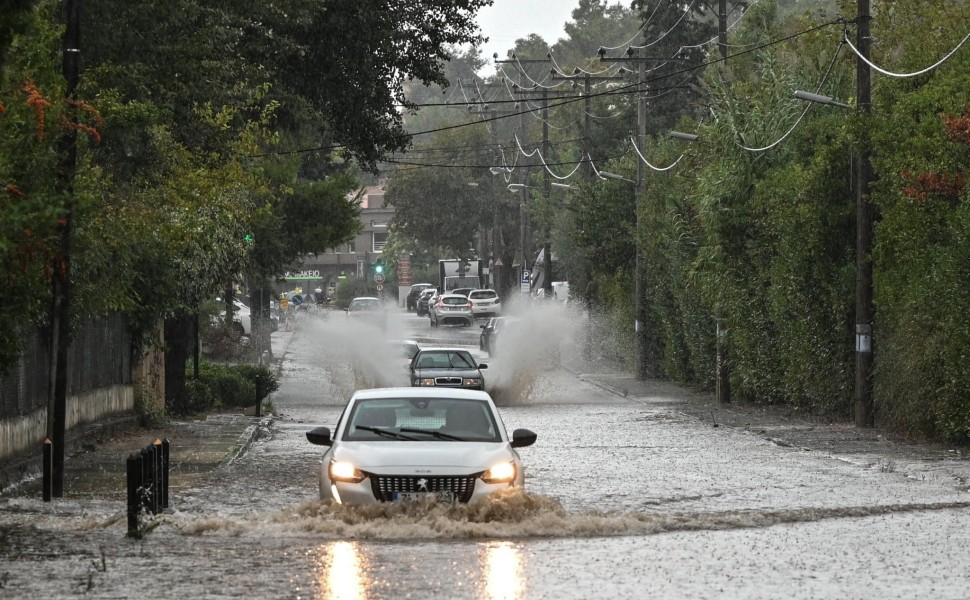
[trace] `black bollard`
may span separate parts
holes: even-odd
[[[260,419],[261,415],[261,399],[262,401],[261,393],[262,389],[261,382],[261,378],[257,376],[255,384],[256,399],[255,412],[255,417]]]
[[[162,490],[163,484],[163,468],[162,445],[161,439],[156,439],[153,443],[153,450],[154,462],[153,466],[154,476],[154,490],[153,497],[155,510],[156,514],[161,513],[163,508]]]
[[[166,510],[169,506],[169,481],[170,459],[170,442],[167,438],[163,439],[161,444],[162,450],[162,508]]]
[[[150,450],[146,447],[139,452],[141,459],[141,486],[139,492],[140,503],[142,508],[149,512],[153,512],[150,498],[152,477],[151,474],[152,459]]]
[[[140,537],[138,522],[138,516],[141,504],[140,497],[142,467],[140,454],[132,454],[128,456],[126,464],[127,476],[127,495],[128,537]]]
[[[44,440],[43,447],[43,489],[42,493],[44,502],[50,502],[52,499],[52,465],[53,456],[52,441],[48,438]]]

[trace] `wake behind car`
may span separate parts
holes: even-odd
[[[478,364],[468,350],[460,348],[432,347],[426,347],[419,350],[411,360],[409,367],[411,385],[417,387],[445,387],[484,390],[484,377],[481,370],[487,368],[487,364]]]
[[[318,482],[320,498],[343,504],[367,504],[418,500],[431,496],[439,502],[471,502],[508,488],[524,488],[524,475],[520,457],[515,449],[532,445],[538,436],[528,429],[515,429],[510,440],[497,408],[487,393],[465,390],[402,388],[382,388],[356,391],[345,407],[332,436],[328,427],[315,427],[305,434],[312,444],[328,447],[323,456]]]

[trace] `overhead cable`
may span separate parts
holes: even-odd
[[[807,104],[801,114],[788,131],[772,144],[759,148],[748,147],[740,143],[735,142],[737,146],[744,150],[751,152],[761,152],[769,150],[775,147],[785,140],[798,126],[812,106],[811,102]],[[845,42],[839,43],[839,45],[827,70],[816,88],[816,93],[820,92],[833,68]]]
[[[660,172],[668,171],[676,166],[687,153],[682,153],[671,165],[661,168],[655,166],[648,161],[641,152],[636,143],[635,138],[631,137],[630,141],[636,153],[644,164],[652,170]]]
[[[652,42],[641,46],[633,45],[629,48],[638,49],[642,49],[650,47],[658,43],[677,28],[690,12],[697,0],[692,0],[690,4],[684,9],[683,14],[671,28],[658,38]]]
[[[649,17],[644,22],[640,29],[628,40],[622,44],[613,47],[607,46],[602,46],[603,49],[608,50],[616,50],[622,48],[625,50],[640,34],[644,32],[646,28],[656,14],[661,4],[660,2],[657,2],[653,11]]]
[[[856,55],[873,69],[885,75],[900,78],[905,78],[918,76],[929,72],[935,69],[951,58],[964,44],[970,38],[970,34],[964,37],[955,48],[936,63],[926,68],[916,72],[908,73],[896,73],[885,70],[877,66],[866,57],[861,54],[848,38],[849,37],[843,33],[843,42],[849,46]]]

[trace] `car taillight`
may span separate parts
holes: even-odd
[[[436,305],[438,308],[442,308],[446,305],[442,302],[444,301],[439,301]]]
[[[468,307],[466,308],[472,309],[473,307],[473,303],[470,301],[469,300],[466,306]]]
[[[494,300],[494,304],[499,304],[500,302],[500,298],[496,297]]]

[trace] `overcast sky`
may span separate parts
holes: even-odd
[[[506,51],[514,46],[515,40],[536,32],[550,45],[555,43],[559,38],[564,37],[563,27],[566,22],[571,20],[571,13],[578,5],[578,0],[494,0],[494,5],[479,10],[478,21],[483,34],[490,39],[483,47],[483,56],[490,61],[482,75],[494,72],[494,65],[491,60],[492,54],[497,52],[501,59],[505,58]]]

